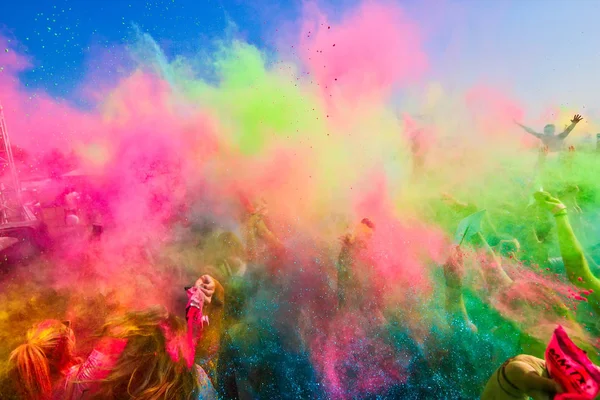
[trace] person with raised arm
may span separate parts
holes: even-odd
[[[244,238],[246,243],[246,247],[248,262],[266,263],[276,268],[278,263],[285,253],[285,248],[283,244],[268,226],[267,219],[268,209],[265,201],[261,200],[255,205],[247,199],[243,199],[242,203],[245,208],[243,227]]]
[[[464,268],[464,254],[459,245],[452,248],[449,258],[443,266],[445,282],[446,282],[445,308],[450,326],[457,322],[464,323],[464,325],[474,332],[478,330],[471,321],[465,306],[464,298],[462,292],[463,288]]]
[[[539,133],[534,130],[515,121],[515,123],[525,130],[528,133],[541,140],[543,147],[547,148],[549,152],[556,152],[563,149],[563,142],[579,122],[583,119],[581,115],[575,114],[570,125],[566,127],[562,133],[555,135],[556,128],[554,124],[549,124],[544,127],[543,133]]]
[[[224,328],[225,296],[225,290],[219,281],[208,275],[203,275],[196,281],[195,286],[201,290],[204,296],[205,305],[210,306],[204,308],[203,312],[208,316],[209,324],[203,328],[202,336],[197,340],[195,348],[195,362],[205,370],[211,380],[215,381],[217,374],[217,368],[219,360],[219,349],[221,338]]]
[[[201,311],[204,293],[202,289],[196,289],[190,300],[187,310],[187,324],[179,318],[169,313],[164,308],[157,308],[136,312],[130,312],[110,320],[105,324],[102,334],[103,339],[86,361],[79,366],[73,367],[66,377],[62,392],[55,392],[54,398],[67,400],[98,399],[162,399],[167,400],[184,399],[188,400],[217,399],[216,391],[203,369],[193,363],[194,343],[197,337],[195,332],[205,320]]]
[[[362,292],[359,289],[360,283],[357,277],[356,265],[359,254],[362,250],[366,249],[373,235],[375,228],[374,223],[367,218],[363,218],[353,232],[345,234],[341,239],[342,245],[338,258],[337,265],[337,286],[338,308],[344,308],[349,301],[349,297]],[[351,299],[351,304],[359,300],[357,299]]]
[[[209,322],[203,311],[207,304],[215,304],[222,295],[222,287],[211,277],[205,274],[191,287],[186,289],[188,300],[186,311],[187,324],[161,307],[138,312],[130,312],[110,320],[103,328],[102,338],[84,362],[75,357],[75,337],[70,322],[47,320],[36,325],[27,334],[27,340],[12,352],[9,361],[9,373],[16,397],[28,400],[80,400],[85,398],[106,399],[216,399],[216,392],[209,378],[203,369],[194,363],[197,346],[202,338],[202,332]],[[12,393],[1,392],[1,398],[11,398]]]
[[[559,247],[569,281],[576,286],[587,291],[590,302],[596,310],[600,309],[600,279],[593,274],[584,254],[583,249],[576,236],[570,224],[567,212],[567,208],[559,199],[555,198],[546,192],[537,192],[534,196],[537,202],[544,208],[553,214],[555,218]]]

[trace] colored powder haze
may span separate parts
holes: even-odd
[[[592,102],[598,81],[584,82],[598,61],[590,48],[554,35],[572,34],[583,41],[594,33],[578,31],[592,22],[591,16],[579,8],[588,2],[540,5],[504,2],[484,10],[479,2],[449,1],[426,5],[370,1],[348,5],[305,3],[294,19],[281,10],[282,17],[266,24],[262,43],[233,22],[205,39],[170,47],[167,36],[158,41],[131,17],[127,39],[89,48],[86,73],[76,82],[60,83],[61,94],[33,80],[31,71],[41,67],[35,55],[27,52],[27,40],[7,29],[0,42],[0,96],[13,142],[28,154],[18,160],[22,178],[61,170],[49,153],[88,174],[112,218],[104,240],[94,244],[76,236],[51,254],[4,274],[0,299],[0,328],[2,360],[34,321],[50,317],[72,317],[83,350],[92,342],[86,338],[112,311],[162,304],[177,312],[181,302],[181,288],[206,270],[221,278],[209,265],[210,258],[200,244],[202,225],[216,225],[235,230],[240,211],[239,193],[267,202],[273,230],[297,260],[280,268],[303,285],[301,292],[257,294],[246,308],[269,315],[261,306],[262,296],[272,299],[278,309],[289,301],[295,328],[329,397],[360,396],[386,386],[406,382],[410,364],[390,355],[404,353],[368,329],[370,316],[341,316],[327,320],[327,308],[314,303],[333,300],[331,289],[340,237],[367,215],[378,227],[367,255],[370,267],[359,278],[376,286],[388,312],[401,320],[417,343],[443,323],[440,265],[446,260],[458,221],[441,199],[444,192],[488,210],[501,210],[528,203],[531,190],[557,188],[562,173],[595,194],[599,167],[582,153],[571,170],[540,177],[536,172],[536,140],[514,125],[514,119],[539,129],[551,122],[562,128],[577,111],[585,117],[570,139],[577,143],[598,130],[598,107]],[[481,326],[493,327],[492,316],[512,321],[519,330],[545,343],[549,334],[528,322],[534,314],[539,325],[569,324],[551,308],[552,296],[536,291],[539,286],[549,287],[573,309],[580,293],[553,273],[512,263],[506,267],[518,285],[502,295],[488,292],[473,254],[467,255],[466,272],[472,292],[469,303]],[[519,235],[519,214],[490,211],[498,229],[510,237]],[[550,25],[544,29],[556,39],[551,59],[530,47],[539,37],[537,17]],[[415,178],[411,158],[411,138],[418,129],[426,174]],[[339,365],[352,353],[358,380],[351,388],[346,386]],[[550,12],[577,13],[577,32],[564,32],[566,15],[556,25]],[[589,203],[582,218],[582,235],[591,234],[597,203]],[[493,39],[508,30],[502,23],[515,28],[504,42]],[[549,171],[560,168],[550,161]],[[67,69],[54,74],[69,76]]]

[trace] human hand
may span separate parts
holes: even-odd
[[[451,278],[462,280],[464,273],[463,265],[464,261],[464,253],[460,247],[460,246],[453,247],[447,260],[444,266],[447,273],[452,274]]]
[[[513,238],[514,239],[506,239],[500,240],[496,247],[501,255],[506,256],[510,258],[516,258],[521,249],[520,243],[517,239]]]
[[[204,296],[206,303],[210,304],[212,300],[212,297],[215,291],[216,285],[214,279],[209,275],[203,275],[196,281],[195,285],[200,288]]]
[[[256,203],[254,207],[254,214],[261,215],[259,216],[264,217],[268,215],[268,210],[267,203],[265,199],[261,198]]]
[[[534,192],[534,197],[538,204],[555,215],[561,211],[565,210],[566,207],[559,199],[552,197],[548,192],[540,191],[535,193]]]
[[[576,114],[571,121],[571,122],[577,124],[575,123],[579,123],[582,119],[583,120],[582,116],[580,114]]]
[[[451,203],[455,201],[454,197],[447,192],[441,192],[441,199],[444,201],[449,202]]]
[[[353,244],[355,240],[354,241],[354,237],[352,234],[348,233],[340,237],[340,239],[339,239],[343,246],[349,246]]]
[[[453,265],[462,265],[464,260],[464,253],[461,248],[460,246],[454,246],[451,250],[448,262]]]
[[[478,333],[478,329],[477,327],[472,321],[468,320],[466,321],[467,327],[470,331],[474,333]]]
[[[572,185],[568,185],[565,189],[565,193],[568,194],[576,194],[580,192],[580,188],[575,184],[570,184]]]

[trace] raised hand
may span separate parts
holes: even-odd
[[[580,114],[576,114],[571,121],[571,122],[576,124],[577,123],[581,121],[582,120],[583,120],[582,116]]]
[[[555,198],[546,192],[541,191],[534,193],[534,197],[538,204],[554,214],[555,214],[566,209],[566,207],[559,199]]]
[[[214,294],[216,286],[214,279],[209,275],[203,275],[196,281],[195,285],[199,287],[204,295],[206,304],[211,304],[213,294]]]
[[[461,266],[463,263],[464,258],[464,254],[460,246],[455,246],[451,251],[448,261],[451,264],[455,266]]]
[[[340,237],[340,242],[345,246],[349,246],[353,244],[355,240],[354,236],[352,234],[348,233]]]
[[[447,278],[462,280],[464,273],[463,263],[464,261],[464,254],[460,246],[456,246],[452,248],[452,249],[448,259],[445,264],[445,271],[450,274]]]

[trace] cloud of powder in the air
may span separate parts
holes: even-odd
[[[302,60],[308,67],[308,72],[325,96],[335,96],[335,101],[355,101],[361,98],[384,97],[389,96],[393,91],[422,77],[427,67],[427,57],[422,46],[422,36],[417,26],[409,19],[404,10],[392,3],[377,3],[365,2],[348,12],[338,21],[331,21],[329,16],[323,14],[315,3],[309,3],[306,8],[299,46]]]
[[[300,60],[285,54],[271,54],[234,37],[221,40],[205,64],[216,80],[208,80],[196,71],[197,60],[180,57],[170,61],[151,37],[141,32],[128,47],[123,75],[97,88],[83,84],[98,102],[94,110],[85,112],[43,93],[29,93],[18,80],[18,73],[32,63],[12,50],[0,54],[0,90],[14,142],[33,149],[76,148],[83,168],[92,173],[95,187],[109,212],[113,238],[98,246],[74,246],[64,253],[65,259],[55,259],[57,280],[66,287],[77,278],[89,281],[80,287],[115,287],[120,294],[115,296],[131,307],[174,300],[168,286],[179,285],[190,271],[147,256],[148,247],[160,254],[175,238],[176,227],[190,222],[192,208],[203,216],[236,218],[235,200],[239,191],[267,199],[276,231],[287,245],[295,243],[296,236],[309,236],[333,254],[339,249],[335,240],[345,229],[327,218],[334,213],[343,215],[350,226],[367,216],[378,226],[367,258],[374,262],[364,275],[381,287],[386,305],[391,307],[424,301],[437,295],[431,275],[443,260],[453,232],[434,225],[449,212],[434,201],[441,191],[455,188],[457,196],[479,201],[478,208],[500,206],[504,201],[519,202],[519,189],[505,189],[515,179],[528,179],[534,175],[534,155],[522,151],[536,141],[518,131],[512,120],[526,118],[524,107],[509,94],[484,85],[448,93],[442,85],[432,84],[427,92],[412,96],[416,81],[427,78],[428,62],[420,29],[398,4],[365,2],[336,18],[323,14],[315,4],[307,6],[299,34],[292,40]],[[408,131],[425,128],[427,147],[424,175],[413,178]],[[322,373],[336,375],[325,363],[339,363],[347,351],[365,335],[351,329],[343,343],[322,345],[333,360],[316,358]],[[369,392],[371,381],[379,384],[371,367],[360,393]],[[153,295],[138,301],[136,290],[154,287]],[[404,94],[401,111],[391,100],[398,91]],[[373,341],[381,355],[388,351],[387,345]],[[291,253],[314,254],[300,245]],[[200,273],[203,266],[192,264],[193,273]],[[391,376],[383,380],[399,382],[403,377]],[[383,354],[379,359],[384,364],[390,361]],[[338,391],[336,381],[329,390]]]

